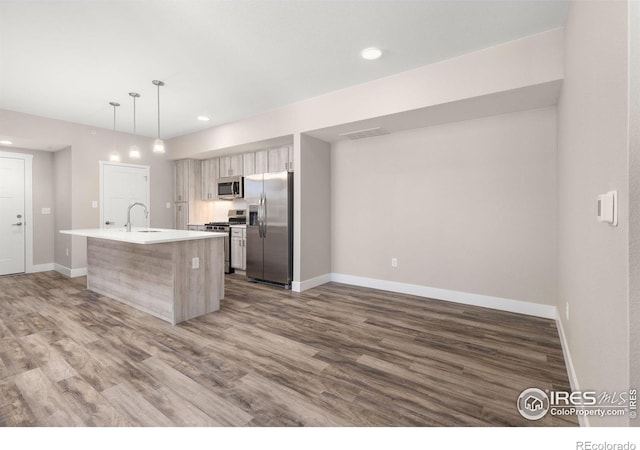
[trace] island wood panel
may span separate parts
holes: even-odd
[[[224,295],[223,238],[203,239],[146,245],[142,245],[102,239],[88,238],[88,267],[87,288],[95,292],[111,297],[133,307],[175,324],[219,309],[219,301]],[[195,257],[199,258],[199,268],[192,269],[192,260]]]
[[[167,243],[147,245],[134,244],[102,239],[88,238],[87,243],[88,266],[87,289],[117,300],[172,323],[174,319],[173,304],[174,293],[173,282],[173,263],[174,243]]]
[[[224,295],[224,239],[215,238],[176,242],[173,249],[174,273],[174,324],[218,310],[220,306],[220,300]],[[192,257],[199,257],[199,269],[192,269]]]

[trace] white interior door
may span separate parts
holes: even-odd
[[[149,166],[137,166],[124,164],[101,162],[102,197],[101,202],[101,228],[121,228],[125,226],[128,206],[135,202],[145,203],[151,214],[150,206],[149,177],[150,173]],[[134,207],[131,211],[131,219],[132,225],[142,227],[149,226],[150,217],[146,219],[143,207]]]
[[[19,273],[25,273],[25,161],[21,159],[8,158],[0,157],[0,275]]]

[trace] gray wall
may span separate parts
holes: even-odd
[[[559,297],[558,306],[580,388],[613,391],[629,389],[628,300],[628,149],[627,2],[571,2],[565,30],[565,78],[558,109],[559,235]],[[619,226],[614,228],[596,221],[597,195],[611,190],[619,190]],[[625,417],[605,419],[594,417],[588,419],[592,425],[626,425]],[[569,320],[564,316],[567,302],[570,308]]]
[[[92,200],[100,200],[99,160],[107,160],[113,145],[113,133],[107,130],[96,130],[96,134],[90,133],[91,128],[79,126],[73,137],[71,169],[73,179],[72,200],[72,228],[100,228],[100,209],[91,207]],[[150,166],[150,214],[152,227],[173,228],[173,192],[174,188],[173,173],[174,162],[166,160],[164,155],[152,154],[152,139],[141,137],[134,138],[131,134],[117,133],[115,142],[124,163],[144,165]],[[86,238],[73,236],[72,268],[86,268]],[[128,147],[134,142],[140,147],[142,155],[138,160],[127,159]],[[165,207],[168,201],[171,206],[170,210]]]
[[[33,208],[32,212],[33,222],[33,265],[53,263],[54,247],[54,224],[55,218],[54,195],[54,175],[53,154],[49,152],[3,147],[3,151],[33,155],[32,171],[33,185],[32,189],[33,197]],[[51,215],[46,215],[41,214],[42,208],[51,208]]]
[[[71,236],[58,233],[61,230],[71,228],[71,202],[70,202],[72,190],[71,165],[71,148],[67,148],[53,153],[54,160],[55,188],[55,233],[54,237],[55,245],[55,255],[54,262],[57,264],[67,268],[71,268]],[[69,255],[65,252],[69,248]]]
[[[333,145],[331,155],[332,272],[551,305],[556,302],[556,232],[557,216],[556,193],[556,111],[552,108],[497,116],[353,141],[342,141]],[[398,257],[398,268],[391,268],[391,257]]]
[[[301,229],[300,240],[301,269],[300,282],[331,273],[331,147],[328,143],[306,135],[302,135],[300,141],[300,152],[301,190],[300,194],[304,200],[301,205],[300,225]]]
[[[37,142],[44,147],[45,143],[55,148],[71,147],[70,153],[62,156],[70,159],[68,163],[64,160],[58,161],[56,167],[60,165],[65,168],[58,181],[63,182],[62,177],[67,176],[72,184],[69,196],[58,195],[56,199],[57,209],[70,212],[70,222],[66,223],[66,217],[61,220],[64,225],[55,229],[56,235],[61,228],[99,228],[99,208],[92,208],[92,201],[99,201],[99,160],[107,161],[115,144],[121,155],[123,163],[147,165],[151,166],[151,225],[155,227],[173,228],[173,162],[167,160],[166,155],[157,155],[152,153],[153,138],[135,137],[131,134],[92,127],[5,110],[0,110],[0,121],[3,126],[3,132],[18,139]],[[69,241],[60,240],[62,251],[70,245],[71,260],[66,260],[65,267],[72,269],[80,269],[86,267],[86,238],[74,237]],[[141,148],[142,158],[138,160],[130,160],[127,155],[129,146],[135,143]],[[58,252],[55,257],[57,264],[64,260]],[[45,262],[52,263],[55,256],[51,253],[50,260]],[[169,210],[165,206],[167,202],[172,206]],[[69,190],[65,185],[65,193]]]
[[[629,271],[630,275],[629,286],[629,297],[630,361],[629,366],[631,388],[640,386],[640,2],[631,2],[630,7],[630,33],[629,37],[630,49],[630,97],[630,109],[629,126],[630,130],[629,155],[629,182],[630,186],[629,205],[629,234],[630,238],[629,253]],[[640,420],[632,420],[629,422],[635,426],[640,426]]]

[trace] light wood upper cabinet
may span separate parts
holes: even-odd
[[[189,173],[188,160],[180,160],[175,162],[174,175],[175,184],[174,199],[177,202],[188,201],[189,183]]]
[[[231,155],[229,156],[224,156],[219,158],[219,174],[220,178],[235,176],[239,176],[243,175],[243,155]]]
[[[219,171],[218,166],[219,160],[215,157],[214,159],[200,160],[201,168],[201,200],[213,200],[217,199],[217,180]]]
[[[199,206],[201,195],[200,191],[201,187],[201,170],[200,161],[189,159],[176,161],[174,167],[175,195],[174,193],[175,221],[177,229],[187,229],[187,223],[195,223],[198,219],[200,209]]]
[[[293,171],[293,163],[292,146],[283,146],[281,147],[268,150],[268,172],[272,172]]]
[[[247,153],[242,155],[243,157],[243,175],[245,176],[252,175],[259,172],[256,172],[255,165],[255,153],[251,152],[253,153]]]
[[[255,173],[266,173],[268,170],[268,150],[262,150],[255,152]]]
[[[192,200],[197,200],[199,192],[199,181],[200,167],[198,161],[189,159],[175,161],[174,170],[174,179],[175,183],[174,196],[174,202],[186,202]]]

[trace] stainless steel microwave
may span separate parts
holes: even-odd
[[[243,198],[244,178],[241,176],[237,176],[235,177],[230,177],[222,178],[218,179],[217,184],[217,195],[218,199],[228,200],[232,200],[238,198]]]

